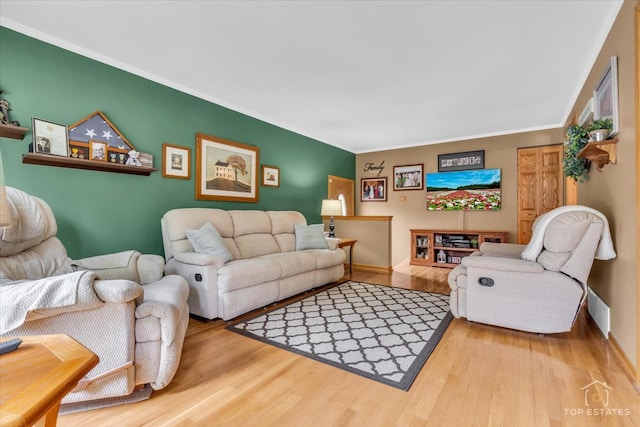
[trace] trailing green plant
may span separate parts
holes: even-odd
[[[608,129],[610,132],[613,128],[613,123],[611,118],[604,118],[602,119],[596,119],[592,121],[589,125],[587,129],[588,132],[595,131],[593,130]]]
[[[588,133],[582,126],[576,125],[570,125],[567,129],[565,139],[565,145],[563,163],[563,168],[565,176],[571,177],[575,182],[584,182],[589,179],[589,168],[590,164],[587,159],[577,157],[578,153],[587,145],[589,139]]]

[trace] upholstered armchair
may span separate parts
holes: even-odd
[[[57,224],[51,209],[44,201],[17,189],[8,187],[7,192],[11,227],[0,228],[0,337],[34,335],[67,334],[97,354],[101,361],[62,402],[63,404],[132,394],[136,387],[148,384],[155,390],[164,388],[172,379],[178,367],[190,312],[187,307],[188,285],[180,276],[164,276],[164,259],[157,255],[142,255],[136,250],[72,261],[57,236]]]
[[[533,227],[532,238],[528,245],[485,243],[481,245],[480,251],[463,259],[461,264],[450,272],[448,280],[451,289],[450,306],[453,316],[471,321],[537,333],[558,333],[570,331],[585,300],[587,293],[587,281],[594,259],[606,260],[616,257],[611,238],[607,218],[601,213],[585,206],[565,206],[553,210],[537,218]]]

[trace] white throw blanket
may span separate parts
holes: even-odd
[[[585,211],[593,214],[601,218],[603,222],[603,228],[601,237],[595,255],[595,259],[602,260],[607,260],[615,258],[616,254],[614,249],[607,218],[600,212],[594,209],[584,206],[578,205],[569,205],[557,208],[545,214],[535,223],[532,234],[532,238],[521,254],[521,258],[530,261],[535,261],[543,249],[544,232],[546,228],[554,218],[566,212],[581,211]]]
[[[104,303],[94,294],[93,283],[96,278],[95,273],[90,271],[80,271],[36,280],[23,280],[6,283],[0,286],[0,334],[4,334],[20,326],[27,320],[34,320],[55,315],[63,312],[84,310],[94,308]]]

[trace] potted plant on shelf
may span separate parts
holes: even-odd
[[[613,124],[612,119],[608,118],[601,119],[596,119],[591,122],[587,130],[590,137],[591,137],[591,141],[602,141],[606,140],[610,133],[613,128]]]
[[[478,240],[474,239],[471,239],[470,244],[471,242],[471,247],[475,249],[479,248],[478,247]]]
[[[571,177],[575,182],[585,182],[589,177],[589,172],[590,162],[586,159],[577,157],[578,153],[588,144],[588,132],[581,126],[575,124],[568,126],[565,137],[565,145],[563,163],[563,168],[565,176]]]

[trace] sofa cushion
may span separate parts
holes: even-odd
[[[307,272],[312,271],[316,269],[316,259],[311,253],[299,252],[290,252],[286,253],[282,253],[267,255],[262,258],[275,260],[281,266],[281,274],[280,278],[285,278]]]
[[[556,217],[548,226],[544,235],[544,248],[553,252],[570,252],[574,250],[584,235],[586,230],[596,218],[592,215],[586,212],[567,212]]]
[[[224,261],[225,263],[233,259],[233,256],[225,244],[222,238],[215,227],[209,222],[207,222],[200,228],[196,230],[186,230],[187,237],[195,252],[209,254]]]
[[[233,237],[236,238],[239,236],[254,234],[271,233],[271,221],[266,212],[254,210],[233,210],[228,211],[233,223]]]
[[[257,257],[264,255],[276,253],[280,253],[280,248],[273,235],[266,233],[257,233],[255,234],[251,234],[239,236],[234,239],[243,260]]]
[[[300,212],[294,211],[266,211],[271,221],[271,233],[275,235],[281,234],[283,233],[294,234],[294,224],[302,224],[306,225],[306,219]]]
[[[316,269],[321,269],[333,267],[341,264],[345,262],[346,258],[345,251],[341,250],[332,250],[314,249],[305,250],[303,253],[307,253],[312,255],[315,261],[316,265]]]
[[[306,225],[300,224],[295,224],[296,247],[296,251],[310,249],[329,249],[324,234],[324,224],[318,224]]]
[[[553,252],[543,249],[537,259],[537,263],[543,266],[546,270],[555,271],[559,271],[571,256],[571,252]]]
[[[279,263],[272,259],[258,258],[260,259],[240,260],[232,261],[226,264],[218,270],[218,292],[223,293],[232,291],[279,279],[281,276],[281,268]]]

